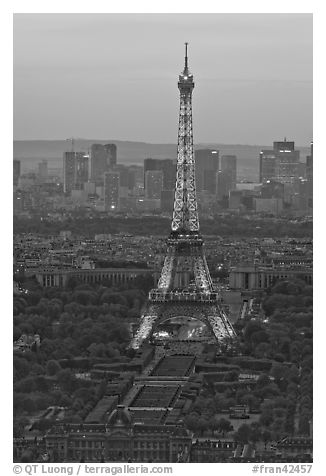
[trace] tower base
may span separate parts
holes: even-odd
[[[212,338],[218,343],[228,340],[234,339],[236,335],[234,330],[226,315],[217,301],[210,302],[188,301],[189,300],[174,302],[154,302],[149,300],[147,304],[144,312],[141,317],[141,322],[136,334],[131,342],[130,347],[137,350],[144,342],[149,341],[154,332],[156,331],[159,325],[168,320],[179,317],[193,318],[205,324],[211,332]]]

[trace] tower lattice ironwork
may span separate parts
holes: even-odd
[[[180,102],[178,136],[177,163],[175,193],[171,232],[167,242],[167,252],[157,288],[150,291],[147,303],[141,319],[140,325],[131,343],[131,347],[137,349],[144,341],[148,340],[159,325],[166,320],[176,317],[185,317],[194,318],[206,324],[211,331],[213,338],[219,341],[235,337],[235,332],[221,306],[221,300],[219,294],[214,288],[205,257],[203,240],[200,234],[199,229],[195,181],[195,165],[193,145],[192,106],[192,92],[194,88],[193,76],[190,72],[188,66],[188,51],[186,42],[184,71],[179,75],[178,87],[180,91]]]

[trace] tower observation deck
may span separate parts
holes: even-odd
[[[184,68],[178,79],[178,86],[180,93],[176,178],[173,213],[170,234],[167,240],[167,251],[157,288],[150,291],[146,307],[141,319],[140,325],[131,343],[131,348],[139,348],[142,343],[150,338],[157,326],[166,320],[176,317],[189,317],[204,322],[210,330],[213,338],[219,341],[235,338],[234,329],[220,306],[220,296],[214,288],[205,257],[203,240],[200,234],[195,183],[195,164],[193,144],[192,95],[194,87],[194,80],[188,66],[188,43],[185,43],[185,53]]]

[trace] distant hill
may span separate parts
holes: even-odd
[[[149,157],[156,158],[176,158],[177,148],[176,144],[154,144],[142,142],[120,141],[112,139],[103,140],[93,139],[75,139],[75,150],[88,151],[93,143],[116,143],[118,152],[118,162],[124,164],[135,164],[142,165],[144,159]],[[44,159],[48,160],[49,168],[58,168],[62,167],[62,159],[64,151],[70,150],[71,146],[70,142],[66,140],[32,140],[24,141],[16,140],[13,144],[13,157],[21,160],[23,172],[35,168],[40,160]],[[263,148],[269,148],[272,146],[258,145],[238,145],[211,143],[207,144],[195,144],[195,149],[204,148],[212,148],[220,150],[220,155],[227,154],[235,154],[238,158],[238,167],[239,175],[250,178],[254,180],[258,179],[258,163],[259,151]],[[301,155],[301,161],[305,161],[305,157],[309,154],[309,147],[305,148],[299,148]]]

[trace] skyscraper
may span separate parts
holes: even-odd
[[[45,160],[41,160],[43,161],[38,164],[38,175],[39,181],[43,183],[47,181],[48,175],[48,162]]]
[[[216,175],[219,169],[219,151],[210,149],[199,149],[195,151],[196,177],[196,190],[201,191],[205,190],[212,194],[216,194]]]
[[[64,153],[63,160],[63,169],[64,193],[70,193],[73,188],[74,188],[75,174],[75,155],[76,153],[72,151],[68,151]]]
[[[276,154],[277,160],[276,175],[275,179],[282,183],[288,183],[292,184],[299,176],[299,169],[300,151],[295,150],[295,143],[287,141],[285,137],[284,141],[278,142],[273,142],[273,148]]]
[[[104,147],[104,149],[106,153],[106,159],[107,165],[109,168],[113,168],[117,163],[117,148],[116,144],[105,144]]]
[[[83,152],[68,151],[64,153],[63,162],[64,188],[64,193],[70,193],[74,189],[82,189],[83,183],[87,182],[88,178],[88,166],[89,156]]]
[[[261,198],[266,199],[270,199],[275,198],[284,200],[284,184],[282,183],[271,180],[266,180],[268,181],[264,182],[261,188]]]
[[[104,178],[104,173],[108,171],[107,160],[107,152],[102,144],[92,144],[91,148],[90,157],[90,167],[89,174],[90,180],[98,185],[103,184]]]
[[[105,209],[109,211],[118,211],[120,203],[119,202],[120,175],[119,171],[112,171],[104,173],[104,201]]]
[[[145,176],[145,186],[146,198],[151,199],[161,199],[161,193],[163,189],[163,171],[161,170],[147,170]]]
[[[116,144],[92,144],[91,148],[90,161],[90,180],[93,181],[99,185],[103,184],[104,178],[104,173],[114,168],[117,164],[117,148]]]
[[[13,162],[13,185],[17,186],[18,185],[18,181],[21,174],[21,164],[20,160],[16,159],[14,159]]]
[[[88,181],[89,159],[89,155],[82,152],[83,153],[77,153],[76,156],[75,175],[75,179],[74,188],[79,190],[83,188],[83,184],[87,182]]]
[[[237,157],[234,155],[223,155],[221,158],[221,170],[216,174],[217,180],[216,193],[219,199],[229,196],[229,192],[236,189],[237,169]]]
[[[299,167],[300,151],[295,150],[295,143],[291,141],[287,141],[285,137],[284,141],[274,141],[272,150],[262,150],[260,153],[260,181],[264,182],[268,180],[274,180],[282,183],[293,184],[299,176],[300,167]]]
[[[260,151],[259,162],[259,180],[262,184],[263,183],[274,178],[276,175],[276,155],[274,151],[275,150],[266,150],[266,149]]]
[[[147,171],[162,171],[163,175],[163,190],[173,190],[175,185],[175,174],[176,166],[172,159],[156,159],[148,158],[144,160],[144,187],[146,190],[146,182],[145,177]]]
[[[311,141],[310,151],[310,155],[306,157],[306,173],[307,185],[308,201],[308,205],[311,209],[313,205],[313,144]]]

